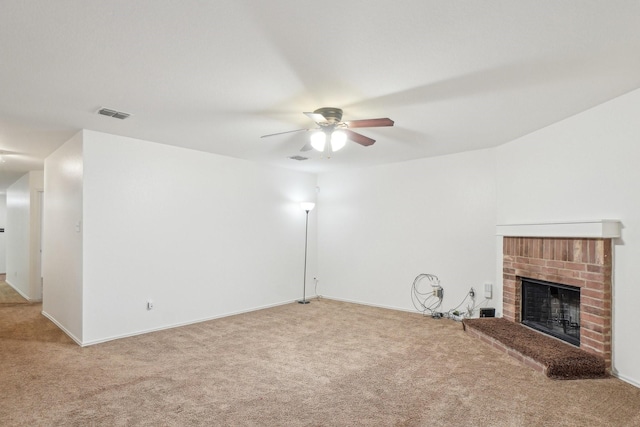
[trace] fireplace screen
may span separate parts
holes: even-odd
[[[580,292],[579,288],[533,279],[522,278],[522,323],[535,329],[579,346],[580,342]]]

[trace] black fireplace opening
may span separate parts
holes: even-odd
[[[534,279],[522,278],[522,323],[532,328],[578,346],[580,345],[580,288]]]

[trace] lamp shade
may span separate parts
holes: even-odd
[[[347,136],[345,132],[339,130],[332,132],[331,139],[331,147],[333,152],[337,151],[341,149],[345,146],[347,138]]]
[[[327,135],[322,131],[319,131],[312,133],[310,138],[311,146],[316,150],[322,152],[324,151],[326,145]]]
[[[301,202],[300,205],[302,209],[308,212],[309,211],[313,210],[315,206],[315,203],[311,202]]]

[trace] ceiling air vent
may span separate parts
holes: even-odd
[[[98,114],[99,114],[123,120],[129,117],[131,114],[114,110],[105,108],[102,108],[98,110]]]
[[[298,155],[293,156],[289,157],[289,159],[300,161],[306,160],[309,158]]]

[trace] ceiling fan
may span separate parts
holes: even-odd
[[[311,112],[304,112],[304,114],[314,121],[319,127],[312,129],[306,128],[260,136],[262,138],[302,131],[313,131],[309,142],[302,147],[301,151],[307,151],[313,149],[322,152],[332,152],[337,151],[346,145],[346,140],[349,139],[363,146],[369,146],[375,143],[375,140],[356,132],[352,131],[351,128],[381,127],[394,126],[394,121],[388,118],[365,119],[361,120],[342,121],[343,109],[331,107],[324,107]]]

